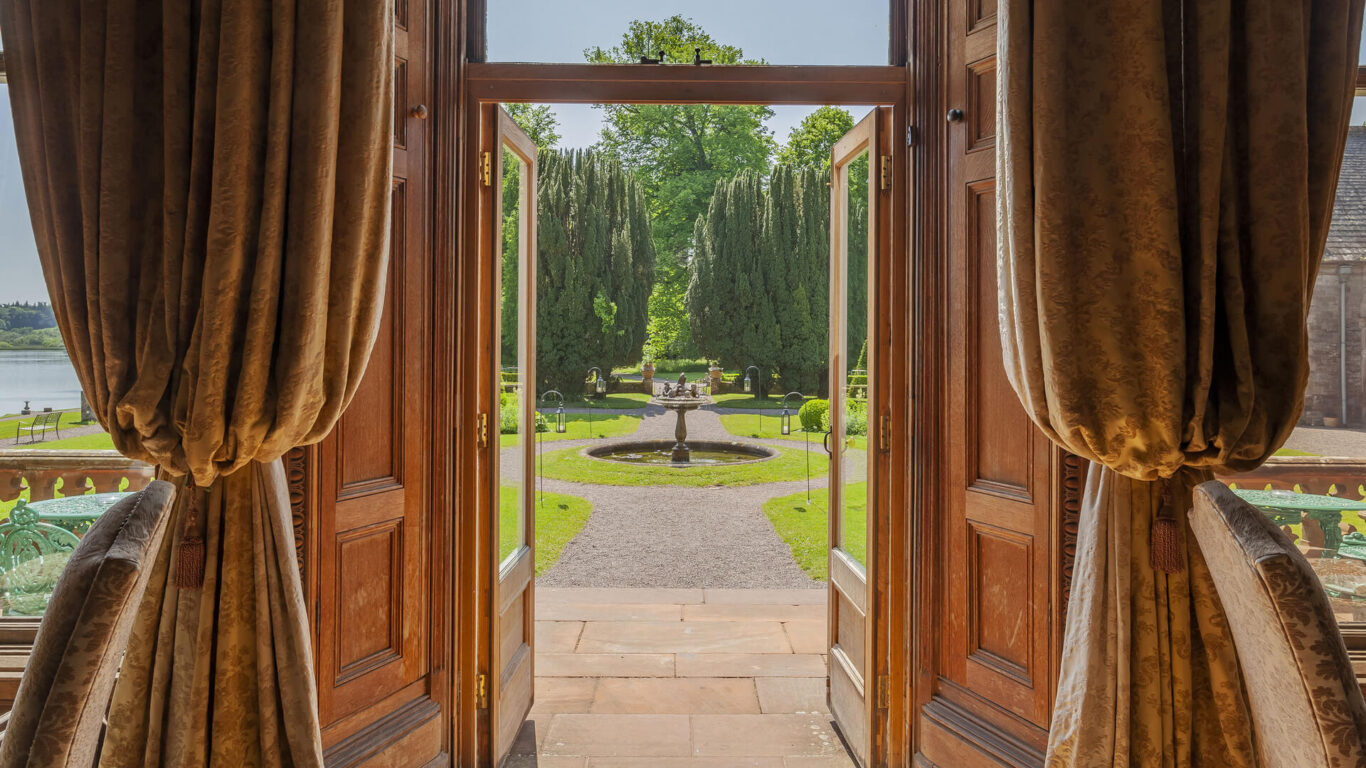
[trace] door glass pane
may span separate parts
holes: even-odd
[[[838,358],[842,367],[841,398],[844,407],[840,418],[831,420],[838,428],[832,441],[841,451],[840,487],[839,546],[866,568],[867,558],[867,485],[869,463],[867,459],[869,388],[867,338],[869,310],[868,289],[869,239],[869,154],[865,149],[855,157],[840,175],[844,202],[842,213],[845,217],[841,289],[845,327],[839,337],[840,348]]]
[[[526,538],[524,510],[528,479],[524,477],[524,448],[532,436],[528,428],[528,390],[525,376],[527,351],[524,304],[521,300],[524,277],[521,272],[524,223],[521,193],[528,167],[515,153],[504,149],[502,155],[502,243],[498,268],[499,324],[497,359],[499,401],[497,419],[500,440],[499,471],[500,476],[499,513],[499,560],[504,561],[519,550]]]
[[[660,48],[665,51],[665,64],[692,64],[698,47],[702,58],[718,64],[888,65],[890,4],[888,0],[844,0],[836,7],[824,0],[653,0],[600,0],[573,2],[562,0],[499,0],[487,4],[487,61],[556,63],[619,62],[639,63],[642,55],[658,59]]]

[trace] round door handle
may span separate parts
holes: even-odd
[[[947,111],[946,121],[950,123],[956,123],[962,121],[964,114],[963,110],[958,108],[954,108]]]
[[[425,104],[418,104],[410,109],[409,116],[422,120],[428,119],[428,109]]]

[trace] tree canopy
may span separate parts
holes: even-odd
[[[616,160],[591,151],[544,151],[539,155],[538,234],[537,377],[540,390],[558,389],[571,397],[581,392],[588,368],[596,366],[604,371],[639,360],[647,328],[649,299],[654,281],[655,252],[651,238],[648,213],[641,185]]]
[[[847,110],[838,107],[822,106],[804,118],[800,124],[791,130],[786,144],[778,150],[777,162],[800,168],[812,168],[828,172],[830,165],[830,154],[834,144],[854,127],[853,118]]]
[[[695,220],[707,211],[718,182],[748,171],[766,173],[777,144],[766,124],[773,111],[766,106],[698,104],[680,105],[602,104],[605,120],[598,147],[630,168],[642,186],[649,205],[657,257],[656,296],[652,297],[650,346],[657,356],[682,356],[691,353],[682,305]],[[587,49],[584,55],[589,62],[636,62],[643,56],[657,57],[662,50],[668,62],[691,61],[696,49],[716,64],[755,64],[764,62],[745,58],[741,48],[721,44],[690,20],[676,15],[660,21],[633,20],[616,47]]]
[[[695,222],[695,252],[689,267],[690,279],[686,303],[694,337],[701,351],[727,368],[742,370],[753,364],[761,369],[761,382],[767,382],[774,371],[780,375],[784,388],[814,394],[822,390],[827,357],[828,297],[828,222],[829,192],[822,175],[816,169],[779,166],[765,179],[754,172],[744,172],[732,180],[719,182],[706,214]]]

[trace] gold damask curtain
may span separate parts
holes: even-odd
[[[293,446],[318,441],[332,428],[360,381],[377,328],[387,257],[392,121],[392,6],[384,0],[0,0],[0,20],[22,170],[40,257],[63,338],[91,406],[122,454],[151,462],[189,487],[177,497],[176,530],[158,560],[114,698],[103,766],[317,766],[321,759],[310,643],[279,457]]]
[[[1197,548],[1185,546],[1190,488],[1213,471],[1234,472],[1256,468],[1281,445],[1299,417],[1307,374],[1306,315],[1329,223],[1355,78],[1363,0],[1005,0],[1000,13],[1000,313],[1007,372],[1028,413],[1055,442],[1091,461],[1049,751],[1050,766],[1254,766],[1240,676],[1223,616]]]

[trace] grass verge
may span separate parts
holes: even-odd
[[[731,465],[702,465],[687,467],[633,464],[606,461],[583,456],[577,447],[543,454],[541,470],[545,477],[573,482],[589,484],[631,486],[670,485],[694,487],[743,486],[766,483],[803,480],[806,476],[807,463],[801,449],[779,450],[779,455],[766,461]],[[810,463],[811,477],[823,477],[826,473],[825,463],[813,459]]]
[[[763,510],[778,535],[789,547],[795,561],[811,578],[824,581],[828,579],[829,506],[827,489],[812,492],[809,502],[805,492],[774,498],[764,503]],[[846,514],[842,517],[845,527],[842,538],[846,550],[862,563],[866,560],[866,482],[846,485]]]
[[[17,416],[0,419],[0,441],[12,442],[16,436],[18,426],[31,424],[37,414],[29,416]],[[80,410],[71,410],[62,412],[59,423],[60,428],[64,429],[80,425]],[[27,439],[27,433],[23,439]],[[22,441],[19,447],[23,447]]]
[[[18,447],[36,450],[111,450],[115,447],[109,434],[104,432],[100,432],[69,438],[64,438],[37,443],[27,447],[21,443]]]
[[[540,577],[557,562],[565,546],[581,531],[591,514],[592,504],[586,499],[566,494],[544,493],[539,495],[535,516],[535,573]],[[504,558],[516,549],[520,541],[518,521],[517,487],[505,485],[500,487],[500,557]]]
[[[792,435],[781,435],[781,422],[776,415],[750,414],[720,414],[719,418],[724,428],[732,435],[762,439],[788,440],[805,443],[809,441],[814,448],[820,446],[824,438],[824,431],[807,433],[803,432],[794,413],[792,420]],[[867,436],[851,436],[849,440],[849,447],[866,450],[867,444]]]
[[[589,414],[566,414],[566,433],[558,433],[554,431],[555,413],[545,413],[550,426],[550,431],[537,433],[537,438],[542,442],[561,440],[616,437],[633,433],[639,428],[643,417],[629,414],[594,414],[590,423]],[[517,435],[500,434],[500,448],[517,445]]]
[[[712,397],[716,407],[724,409],[751,410],[769,410],[780,411],[783,407],[781,394],[773,395],[766,399],[758,399],[747,393],[724,393]],[[797,410],[803,402],[795,397],[788,402],[794,421],[797,417]]]

